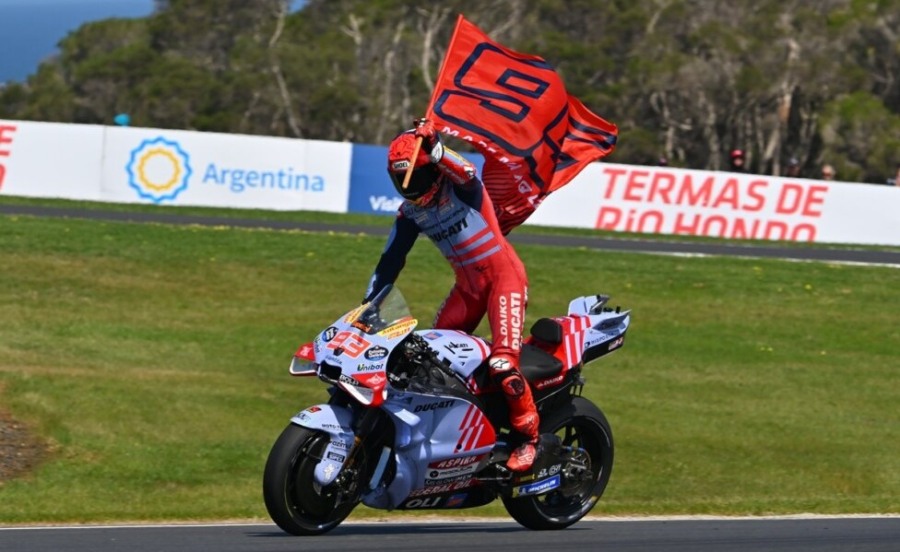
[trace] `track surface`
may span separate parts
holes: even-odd
[[[900,548],[900,518],[817,518],[807,519],[656,520],[642,521],[584,520],[562,531],[529,531],[512,522],[412,522],[399,520],[376,523],[345,523],[326,535],[314,537],[290,537],[273,525],[258,525],[146,526],[0,529],[0,550],[7,552],[154,552],[163,551],[268,552],[290,551],[343,552],[531,551],[728,552],[897,552]]]

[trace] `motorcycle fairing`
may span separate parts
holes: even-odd
[[[409,499],[452,490],[459,490],[476,483],[470,479],[487,460],[487,453],[492,450],[496,442],[496,431],[479,407],[462,396],[408,392],[389,398],[382,407],[394,421],[396,431],[394,460],[396,468],[394,477],[389,484],[363,497],[363,504],[378,508],[395,508]]]
[[[325,404],[321,404],[308,407],[295,415],[290,421],[296,425],[313,430],[329,434],[330,440],[319,463],[315,467],[314,476],[317,483],[324,486],[333,482],[345,464],[349,452],[354,442],[355,436],[351,427],[353,416],[349,409],[335,405]]]
[[[455,330],[439,330],[433,329],[415,332],[425,339],[441,360],[449,362],[450,367],[466,381],[488,357],[490,353],[490,346],[483,339]]]

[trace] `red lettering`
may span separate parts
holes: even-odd
[[[637,231],[644,233],[662,233],[662,229],[664,220],[664,216],[662,212],[655,210],[651,210],[643,213],[639,218]]]
[[[676,217],[675,224],[674,222],[672,233],[677,235],[679,234],[696,235],[699,233],[700,223],[700,215],[694,214],[693,216],[693,220],[689,222],[685,222],[685,217],[690,216],[680,212]]]
[[[697,205],[708,206],[712,192],[713,187],[715,180],[715,176],[708,176],[699,186],[695,191],[691,175],[687,173],[680,192],[678,200],[678,204],[682,205],[699,206]]]
[[[719,215],[715,215],[710,217],[704,222],[702,235],[708,236],[727,237],[728,221],[725,217]],[[714,229],[718,227],[718,230]]]
[[[739,202],[740,192],[738,180],[731,178],[725,184],[723,188],[719,193],[712,205],[713,208],[718,208],[725,204],[736,210],[739,208]]]
[[[763,207],[765,203],[765,197],[761,190],[756,190],[759,188],[766,188],[768,184],[766,181],[761,181],[757,180],[750,183],[748,189],[748,196],[756,201],[753,203],[749,203],[743,206],[743,210],[748,211],[760,211]]]
[[[828,191],[828,187],[824,185],[810,185],[808,191],[802,213],[803,215],[813,217],[820,217],[822,213],[821,209],[817,210],[814,210],[814,206],[820,206],[824,203],[825,195]]]
[[[0,144],[11,144],[14,138],[5,136],[7,133],[10,134],[14,133],[17,129],[17,127],[13,125],[0,125]],[[10,152],[7,148],[0,147],[0,156],[8,156]]]
[[[620,209],[612,207],[601,207],[597,219],[595,226],[596,229],[607,230],[615,230],[622,217],[622,213]]]
[[[645,188],[646,182],[639,179],[649,176],[649,171],[632,170],[627,182],[623,198],[628,201],[637,201],[639,202],[643,200],[643,196],[640,192]]]
[[[776,206],[776,212],[780,214],[787,214],[796,213],[801,207],[803,195],[803,185],[786,183],[783,187]]]
[[[616,186],[616,182],[619,176],[621,176],[627,173],[627,169],[604,168],[603,171],[609,178],[606,190],[603,196],[605,200],[612,198]]]
[[[755,219],[752,223],[751,228],[748,232],[747,225],[747,220],[742,218],[737,218],[734,222],[734,226],[730,237],[736,239],[756,239],[759,228],[760,221]]]
[[[9,157],[11,153],[10,149],[2,146],[5,144],[11,144],[13,141],[11,134],[17,130],[17,127],[13,125],[0,125],[0,157]],[[1,190],[5,180],[6,172],[6,166],[2,163],[0,163],[0,188]]]
[[[816,226],[809,224],[801,224],[794,228],[791,237],[793,241],[801,241],[814,242],[816,237]]]
[[[651,182],[650,192],[648,197],[648,201],[655,202],[658,195],[661,201],[666,204],[671,204],[672,201],[669,195],[675,185],[675,178],[674,174],[657,172],[655,173]]]
[[[767,223],[763,238],[770,240],[785,240],[788,236],[788,227],[786,223],[775,221],[771,221]]]

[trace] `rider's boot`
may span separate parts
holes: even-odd
[[[525,472],[533,465],[537,455],[537,445],[539,434],[539,418],[530,388],[511,358],[504,355],[499,355],[492,358],[489,365],[491,375],[499,384],[505,396],[509,410],[511,426],[518,432],[526,436],[528,440],[513,451],[507,462],[507,468],[514,472]]]

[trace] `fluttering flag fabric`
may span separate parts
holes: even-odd
[[[440,70],[427,114],[443,133],[471,143],[485,158],[482,179],[494,205],[504,234],[525,221],[547,195],[568,183],[589,163],[604,157],[614,150],[618,132],[616,125],[594,114],[576,98],[568,94],[558,73],[541,57],[513,51],[493,41],[477,27],[460,15]]]

